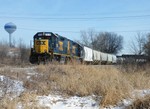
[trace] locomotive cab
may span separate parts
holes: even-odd
[[[56,46],[56,37],[50,32],[38,32],[38,33],[34,35],[34,45],[32,49],[31,50],[30,61],[31,63],[35,63],[39,61],[39,60],[43,60],[42,61],[47,59],[52,58],[53,54],[53,50]]]
[[[54,36],[53,37],[51,33],[47,33],[41,32],[43,33],[37,33],[34,37],[34,46],[35,52],[40,54],[44,53],[48,53],[53,52],[53,48],[55,47],[55,42],[56,38]]]

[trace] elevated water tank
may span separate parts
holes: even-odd
[[[11,22],[6,24],[5,24],[4,28],[9,34],[9,44],[11,48],[11,34],[17,29],[16,25]]]

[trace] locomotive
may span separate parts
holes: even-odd
[[[63,61],[66,62],[74,58],[74,59],[81,60],[82,47],[77,43],[71,40],[57,34],[55,34],[51,32],[39,32],[35,34],[33,38],[34,38],[34,45],[32,49],[31,47],[30,62],[33,63],[37,63],[49,61],[55,60],[60,62],[61,60],[65,60]]]
[[[68,61],[72,61],[72,59],[78,60],[78,61],[82,63],[82,62],[90,64],[115,64],[116,62],[116,56],[112,54],[105,53],[98,51],[92,49],[86,46],[80,44],[67,38],[57,34],[55,34],[51,32],[39,32],[35,34],[33,38],[34,40],[34,45],[32,49],[31,47],[30,61],[32,64],[36,63],[40,64],[38,63],[44,62],[44,63],[53,61],[54,60],[59,61],[57,62],[62,62],[67,63]]]

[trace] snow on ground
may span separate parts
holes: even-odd
[[[52,109],[100,109],[100,105],[99,105],[101,98],[102,97],[97,97],[93,95],[84,97],[73,96],[71,97],[66,97],[59,95],[53,94],[51,94],[47,96],[38,96],[37,99],[37,103],[42,107],[46,107]],[[23,81],[13,80],[8,77],[0,75],[0,97],[1,97],[5,94],[9,94],[13,95],[13,97],[17,97],[18,96],[25,90],[23,86]],[[128,106],[131,105],[135,100],[137,98],[141,98],[149,94],[150,96],[150,89],[146,89],[148,90],[136,90],[132,92],[132,98],[128,98],[123,100],[120,102],[115,106],[108,106],[102,109],[125,109],[127,105]],[[38,75],[37,72],[34,71],[34,67],[30,68],[14,68],[10,70],[15,70],[26,71],[24,72],[28,74],[28,79],[33,75]],[[19,105],[18,109],[22,109],[22,105],[17,104]],[[12,96],[10,96],[11,97],[12,99]]]
[[[100,104],[99,106],[100,100],[100,96],[98,99],[94,99],[97,97],[93,95],[91,96],[83,97],[79,97],[75,96],[66,98],[61,96],[62,95],[49,95],[47,96],[39,96],[37,97],[38,101],[38,104],[43,107],[46,107],[52,109],[100,109]],[[145,96],[150,94],[150,90],[136,90],[132,92],[132,97],[134,98],[131,98],[125,99],[120,102],[115,106],[108,106],[104,108],[101,109],[125,109],[127,105],[128,106],[131,105],[135,100],[135,98],[141,98]]]
[[[6,94],[11,94],[13,98],[14,97],[18,96],[25,90],[23,86],[23,82],[21,81],[13,80],[8,77],[7,77],[0,75],[0,97],[1,97]]]
[[[65,98],[59,95],[49,95],[47,96],[40,96],[38,97],[39,103],[40,106],[47,107],[51,109],[99,109],[99,101],[100,100],[96,101],[92,98],[96,96],[79,97],[75,96],[67,98]]]
[[[3,71],[7,69],[10,69],[11,72],[26,73],[28,76],[25,78],[30,79],[31,76],[35,75],[39,75],[35,70],[36,67],[32,66],[33,67],[27,67],[23,68],[15,67],[6,66],[1,68],[0,67],[0,71]]]
[[[105,108],[103,109],[108,109],[109,108],[110,109],[125,109],[127,105],[128,106],[131,105],[136,99],[137,98],[142,98],[146,96],[146,95],[150,95],[150,89],[146,89],[148,90],[135,90],[132,92],[132,96],[131,97],[133,98],[128,98],[123,100],[116,105],[118,106],[110,106],[107,108]]]
[[[38,73],[34,70],[36,67],[27,67],[25,68],[12,68],[12,71],[20,71],[21,72],[22,71],[28,75],[26,78],[28,79],[32,78],[30,77],[34,75],[35,76],[36,75],[37,76],[40,74]]]

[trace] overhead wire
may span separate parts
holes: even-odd
[[[144,15],[134,15],[128,16],[130,15],[126,16],[109,16],[95,17],[31,17],[27,16],[29,17],[25,17],[11,16],[0,16],[0,18],[4,18],[7,19],[7,18],[11,19],[9,18],[14,19],[25,19],[25,20],[29,19],[44,20],[55,20],[53,21],[58,20],[83,20],[81,21],[86,20],[105,20],[114,19],[112,20],[117,19],[117,20],[120,19],[137,18],[149,18],[150,16],[150,14],[146,14]]]
[[[124,33],[129,32],[146,32],[150,31],[150,29],[146,29],[142,30],[143,29],[139,30],[128,30],[114,31],[107,31],[110,32],[126,32]],[[82,33],[79,31],[66,31],[56,30],[55,32],[68,33]],[[42,31],[40,29],[26,28],[17,28],[20,29],[25,30],[29,30]],[[95,33],[100,33],[98,32],[97,32]],[[47,31],[46,29],[45,31]]]
[[[71,15],[75,16],[73,15],[77,16],[81,16],[85,15],[83,16],[88,15],[106,15],[110,14],[108,15],[112,14],[110,15],[115,14],[127,14],[132,13],[136,14],[134,13],[148,12],[149,14],[150,10],[150,9],[147,9],[143,10],[134,10],[122,11],[118,10],[120,11],[112,11],[111,9],[111,12],[106,11],[108,12],[91,12],[79,13],[73,12],[75,13],[64,13],[66,12],[60,13],[49,13],[41,12],[43,13],[39,12],[34,13],[36,12],[32,13],[32,12],[25,13],[29,15],[34,15],[35,17],[35,15],[50,16],[59,16],[57,17],[62,16],[73,16]],[[11,13],[11,14],[15,15],[19,15],[22,13],[12,12]],[[3,11],[0,11],[0,13],[3,15],[7,13]]]
[[[106,25],[96,26],[91,26],[87,28],[94,28],[92,29],[97,28],[101,28],[106,27],[104,28],[109,27],[113,28],[116,27],[130,27],[137,26],[135,27],[140,26],[140,27],[143,26],[150,26],[150,24],[146,23],[147,24],[139,24],[131,25],[133,24],[124,25],[120,25],[110,26]],[[77,28],[85,28],[82,26],[68,26],[64,25],[66,26],[53,26],[56,28],[70,28],[68,29],[72,28],[75,29],[75,28],[79,29]],[[23,25],[18,25],[21,27],[34,28],[35,30],[36,27],[35,26]],[[46,28],[51,28],[51,26],[43,26]]]

